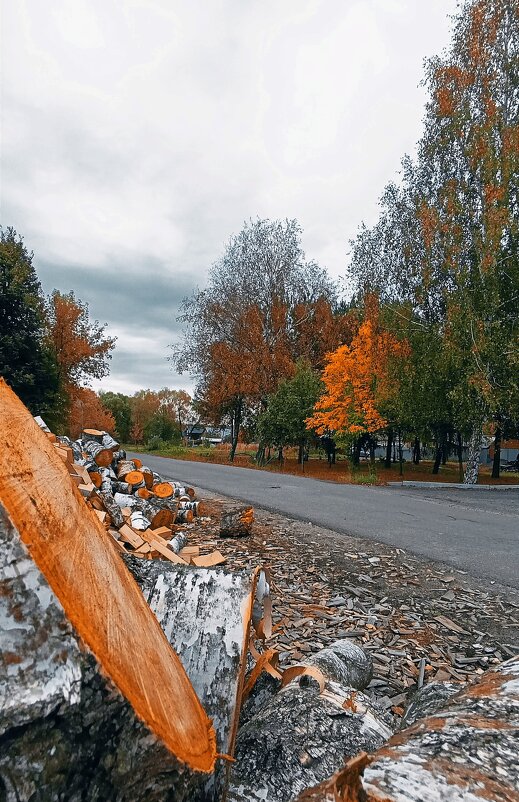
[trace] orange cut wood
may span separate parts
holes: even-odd
[[[216,753],[215,733],[210,720],[203,709],[178,657],[172,649],[137,585],[120,558],[110,536],[96,517],[88,513],[82,496],[71,482],[66,468],[53,446],[21,402],[4,381],[0,378],[0,499],[32,558],[58,598],[70,622],[110,679],[132,706],[136,714],[181,763],[201,772],[211,772],[214,768]]]
[[[153,492],[157,497],[162,498],[169,498],[174,495],[174,489],[172,485],[168,482],[156,483],[152,488]]]
[[[139,458],[135,458],[132,460],[136,468],[139,469],[142,467],[143,463]]]
[[[143,481],[143,474],[138,470],[134,470],[136,471],[131,471],[124,476],[124,481],[128,484],[133,485],[131,486],[140,485]]]
[[[102,478],[100,473],[96,471],[91,471],[93,472],[88,472],[89,479],[92,484],[97,488],[101,488]]]
[[[150,498],[153,494],[145,487],[141,487],[143,488],[138,488],[136,492],[136,495],[146,500]]]

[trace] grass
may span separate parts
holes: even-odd
[[[366,461],[361,462],[359,466],[352,468],[350,461],[340,455],[336,464],[329,466],[325,457],[316,452],[311,454],[303,469],[297,461],[295,449],[287,449],[286,457],[282,465],[276,460],[261,468],[256,465],[254,459],[256,450],[254,445],[246,446],[241,445],[237,451],[233,466],[292,475],[304,475],[312,478],[343,483],[366,485],[384,485],[392,481],[408,480],[434,482],[450,482],[455,483],[459,481],[458,466],[456,462],[448,462],[445,466],[441,466],[439,474],[432,475],[432,461],[422,461],[418,466],[407,462],[403,463],[403,476],[399,475],[399,463],[393,465],[387,470],[380,462],[372,466]],[[229,445],[189,448],[181,445],[166,445],[152,452],[154,455],[199,462],[229,465]],[[497,484],[514,485],[519,484],[519,473],[504,473],[499,480],[491,480],[491,466],[481,466],[479,480],[479,484]],[[146,446],[124,445],[127,450],[138,452],[148,452]]]

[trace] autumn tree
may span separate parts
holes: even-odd
[[[69,392],[73,388],[88,383],[93,379],[100,379],[109,374],[109,363],[115,343],[115,338],[105,336],[106,325],[100,325],[98,321],[91,321],[89,317],[88,305],[75,298],[74,293],[63,294],[55,289],[49,300],[49,339],[56,355],[60,382]]]
[[[76,386],[71,398],[68,422],[68,428],[70,436],[75,439],[80,436],[81,432],[86,428],[92,428],[114,432],[116,428],[116,423],[114,417],[107,409],[98,395],[91,388]]]
[[[358,441],[361,435],[373,435],[386,429],[388,422],[382,411],[399,392],[399,362],[407,357],[409,352],[407,343],[400,341],[381,325],[379,307],[375,297],[367,298],[366,315],[350,345],[343,345],[329,355],[322,376],[325,391],[316,403],[314,412],[307,420],[307,426],[322,435],[332,433],[352,436]]]
[[[443,56],[429,61],[425,80],[430,95],[416,161],[404,159],[400,185],[390,184],[382,195],[380,219],[372,229],[362,228],[354,242],[349,275],[352,288],[360,297],[367,291],[377,290],[384,304],[400,305],[400,325],[415,329],[423,352],[438,357],[435,364],[431,358],[416,364],[415,386],[435,388],[423,371],[428,370],[436,377],[437,396],[431,400],[431,424],[440,417],[460,437],[465,430],[471,437],[464,481],[474,482],[477,478],[483,421],[493,419],[498,437],[505,422],[513,418],[518,405],[519,346],[517,331],[517,300],[519,296],[518,223],[519,107],[519,0],[473,0],[462,3],[454,25],[452,46]],[[443,416],[433,411],[442,394]],[[416,403],[420,413],[425,409],[419,398]]]
[[[172,421],[176,421],[178,425],[178,429],[182,435],[184,431],[187,420],[192,410],[192,398],[185,390],[172,390],[168,388],[164,388],[158,392],[161,407],[166,413]]]
[[[129,396],[122,393],[116,393],[109,391],[99,393],[100,400],[104,408],[112,415],[115,422],[115,432],[120,440],[125,443],[129,442],[132,424],[131,413],[131,404]]]
[[[130,439],[136,443],[143,443],[146,432],[153,418],[160,410],[160,400],[157,393],[149,389],[137,391],[130,399],[131,415],[131,422]]]
[[[7,382],[34,414],[41,414],[51,422],[56,417],[59,384],[56,361],[46,342],[46,319],[43,295],[33,264],[33,254],[28,251],[21,238],[13,228],[0,229],[0,373]]]
[[[206,287],[183,301],[181,320],[185,325],[183,341],[173,350],[173,361],[179,371],[189,370],[198,380],[197,394],[215,417],[227,410],[233,431],[233,441],[229,457],[233,459],[243,418],[265,407],[268,395],[274,392],[280,380],[294,373],[297,354],[297,320],[295,312],[297,306],[315,304],[322,298],[331,303],[335,300],[335,289],[325,272],[314,263],[306,261],[300,242],[301,229],[295,220],[279,221],[258,220],[246,225],[238,235],[232,237],[223,255],[211,268]]]

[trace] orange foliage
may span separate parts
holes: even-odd
[[[160,410],[161,402],[158,393],[148,390],[141,390],[134,395],[131,399],[132,428],[130,434],[130,436],[133,442],[141,442],[144,435],[144,429],[154,415]]]
[[[314,415],[307,420],[307,425],[321,434],[331,431],[354,434],[373,433],[385,428],[387,424],[380,410],[396,391],[397,384],[393,362],[395,358],[408,356],[409,348],[405,341],[399,341],[380,326],[378,303],[370,298],[366,311],[366,316],[350,346],[345,345],[328,355],[327,364],[322,376],[326,390],[316,405]]]
[[[270,312],[270,320],[266,321],[263,314],[256,305],[249,306],[233,323],[233,334],[232,341],[218,341],[209,346],[209,372],[210,376],[205,397],[210,407],[217,407],[225,404],[237,397],[247,397],[257,400],[274,391],[280,378],[293,375],[295,369],[288,342],[286,320],[286,307],[275,303]]]
[[[69,426],[70,435],[74,440],[79,436],[84,428],[91,428],[113,432],[115,429],[115,421],[112,415],[102,404],[96,393],[92,389],[81,387],[73,386],[68,388],[68,393],[70,401]]]
[[[76,384],[90,378],[100,378],[108,373],[107,361],[116,339],[104,337],[105,326],[101,326],[96,320],[93,324],[89,321],[87,305],[76,299],[73,293],[65,295],[55,290],[51,297],[49,310],[50,326],[49,338],[55,352],[61,383],[66,384]]]

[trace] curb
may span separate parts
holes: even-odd
[[[457,483],[427,482],[406,480],[399,482],[388,482],[386,486],[399,487],[416,487],[434,489],[460,489],[469,491],[473,490],[478,491],[519,491],[519,485],[474,485]]]

